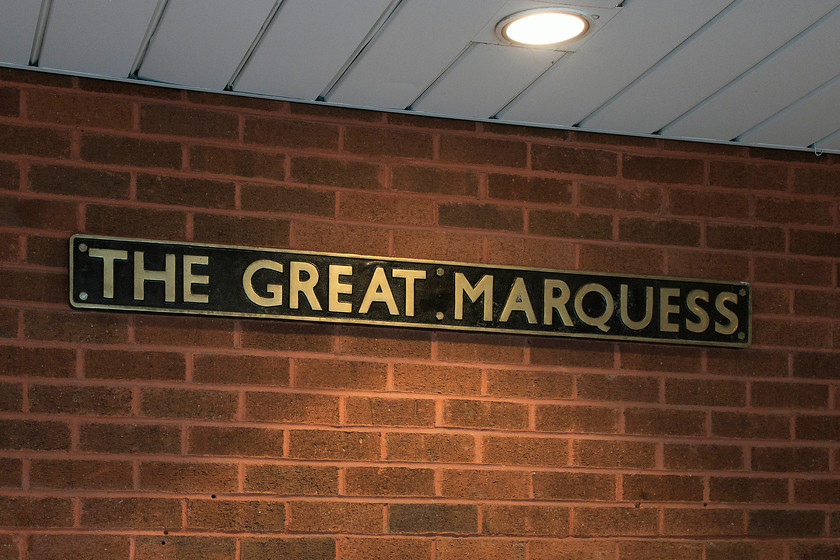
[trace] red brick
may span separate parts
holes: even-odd
[[[588,400],[612,401],[647,402],[659,402],[659,379],[655,377],[645,377],[632,375],[592,374],[582,374],[577,376],[576,388],[578,398]]]
[[[185,376],[185,357],[181,354],[170,352],[139,352],[116,350],[90,350],[84,354],[85,376],[89,378],[110,379],[152,379],[183,380]]]
[[[241,177],[256,177],[280,180],[285,179],[286,167],[286,156],[282,154],[275,154],[213,146],[193,146],[190,150],[189,158],[191,170],[216,174],[229,175]]]
[[[14,117],[19,116],[20,112],[20,90],[12,87],[0,87],[0,115]]]
[[[288,247],[290,236],[290,224],[288,220],[272,218],[262,218],[247,216],[231,216],[211,214],[194,214],[194,233],[195,241],[210,243],[279,248]]]
[[[20,384],[4,383],[0,382],[0,412],[18,412],[22,411],[23,396],[22,385]]]
[[[291,430],[290,435],[289,456],[295,458],[320,459],[360,460],[378,460],[380,455],[380,434],[372,432],[301,430]]]
[[[525,341],[520,337],[497,335],[489,336],[485,334],[459,333],[442,332],[437,335],[438,351],[438,359],[442,361],[455,362],[468,362],[476,364],[487,363],[514,363],[519,364],[523,362]]]
[[[203,109],[162,104],[148,104],[140,106],[140,132],[180,136],[217,138],[235,140],[238,136],[238,119],[235,114]]]
[[[662,475],[645,475],[633,474],[623,476],[623,492],[622,499],[630,501],[671,501],[698,502],[703,500],[703,494],[704,490],[703,477],[697,476]]]
[[[546,398],[571,398],[573,375],[551,371],[513,370],[487,370],[487,391],[489,395],[500,397],[523,397],[531,399]]]
[[[829,389],[828,385],[806,383],[786,382],[768,382],[757,381],[752,383],[751,390],[751,406],[756,407],[785,408],[801,410],[805,409],[823,409],[828,407]]]
[[[104,97],[100,95],[79,95],[57,90],[28,89],[26,96],[27,117],[32,120],[64,125],[99,128],[108,128],[128,130],[132,127],[132,107],[130,102],[126,100]]]
[[[606,440],[578,440],[573,443],[573,463],[579,466],[617,468],[652,468],[655,463],[655,444],[646,442],[634,441]]]
[[[822,448],[794,447],[753,447],[751,451],[752,470],[757,471],[780,472],[827,472],[829,465],[829,450]]]
[[[334,388],[364,390],[384,390],[386,383],[386,373],[387,367],[385,363],[342,360],[297,359],[295,363],[296,370],[295,381],[296,387]]]
[[[701,560],[703,556],[703,543],[685,542],[673,542],[653,540],[644,540],[642,541],[625,541],[619,542],[619,559],[624,560]]]
[[[420,462],[447,462],[458,463],[473,462],[475,458],[475,443],[473,437],[469,435],[444,433],[387,433],[386,438],[387,455],[389,460]]]
[[[667,409],[640,408],[625,409],[625,432],[629,434],[651,435],[700,436],[706,433],[706,415],[705,411]]]
[[[524,499],[529,497],[529,473],[520,471],[474,470],[453,470],[443,470],[442,483],[442,495],[446,497],[452,497],[470,499]]]
[[[186,214],[181,211],[152,208],[106,206],[98,205],[90,205],[86,207],[85,220],[85,233],[147,239],[161,239],[173,241],[181,241],[186,239]]]
[[[289,504],[289,510],[288,514],[290,518],[288,528],[290,532],[345,533],[378,533],[382,532],[383,516],[383,508],[382,504],[329,502],[300,502],[294,501]]]
[[[704,470],[708,471],[719,470],[742,470],[744,466],[743,448],[733,445],[703,444],[666,444],[664,448],[664,465],[667,470]]]
[[[785,251],[785,231],[779,228],[762,226],[719,224],[709,224],[706,229],[706,243],[709,248],[726,249],[738,251],[768,251],[781,253]]]
[[[525,505],[482,505],[482,533],[493,535],[530,535],[560,537],[566,537],[569,533],[569,509],[561,506]]]
[[[803,510],[750,510],[747,534],[751,536],[768,537],[816,537],[824,535],[825,527],[825,513],[821,511]]]
[[[616,497],[616,477],[612,475],[595,473],[573,472],[534,472],[533,476],[533,492],[534,498],[539,500],[582,501],[614,501]]]
[[[744,512],[740,510],[720,509],[671,509],[665,508],[663,522],[663,533],[667,535],[694,536],[709,536],[744,535]]]
[[[189,429],[189,453],[197,455],[283,457],[283,430],[261,428],[229,427],[194,426]]]
[[[430,133],[407,129],[390,129],[379,127],[347,127],[344,136],[343,151],[369,156],[378,156],[429,159],[433,158],[433,137]]]
[[[179,529],[181,525],[181,507],[179,501],[174,499],[146,498],[91,498],[82,500],[82,508],[81,525],[85,527],[92,527],[98,530],[119,528],[142,529]]]
[[[20,556],[18,541],[17,537],[14,535],[0,535],[0,560],[17,560]]]
[[[528,234],[565,238],[580,239],[597,239],[608,240],[612,238],[612,228],[613,218],[605,214],[577,213],[562,211],[536,209],[529,211]]]
[[[796,352],[793,356],[793,375],[799,378],[822,379],[840,379],[840,354],[833,353],[813,352]]]
[[[617,545],[614,540],[602,540],[585,538],[583,539],[567,539],[535,540],[530,543],[530,560],[614,560],[617,553]]]
[[[136,537],[135,560],[221,560],[234,558],[236,546],[235,539],[228,537],[180,536],[149,536],[141,535]]]
[[[492,429],[526,429],[528,424],[528,411],[525,405],[517,403],[494,401],[462,400],[451,399],[444,402],[444,425],[453,426]]]
[[[336,194],[330,191],[299,187],[291,187],[274,184],[245,184],[240,186],[241,208],[248,211],[270,212],[284,214],[300,214],[329,217],[334,217],[336,210]]]
[[[743,407],[746,403],[746,383],[738,381],[698,379],[672,378],[666,380],[665,389],[665,401],[670,404],[712,406],[732,406]]]
[[[840,317],[840,302],[836,301],[830,294],[833,292],[797,290],[794,295],[794,313],[803,316],[829,317],[834,318]]]
[[[637,370],[646,372],[655,371],[662,371],[684,373],[696,373],[701,371],[701,353],[697,349],[681,347],[680,348],[645,345],[623,345],[621,349],[621,365],[622,369]]]
[[[192,206],[205,208],[233,209],[235,204],[235,183],[219,181],[157,175],[139,174],[137,178],[137,201],[178,206]],[[210,220],[209,216],[203,219]]]
[[[294,249],[314,251],[335,252],[359,255],[378,255],[383,256],[389,254],[389,234],[384,228],[362,225],[306,222],[294,222]]]
[[[46,229],[70,233],[77,231],[77,206],[76,202],[21,198],[9,196],[0,196],[0,225],[9,227]]]
[[[5,124],[0,124],[0,153],[9,154],[23,154],[33,157],[56,157],[65,158],[70,156],[70,131],[41,127],[27,127]]]
[[[810,285],[815,286],[831,286],[833,281],[832,270],[830,263],[800,259],[788,259],[768,258],[757,257],[755,261],[755,277],[762,282],[782,284]]]
[[[618,169],[618,154],[614,152],[592,149],[584,149],[550,145],[534,144],[532,148],[532,167],[536,170],[541,170],[569,174],[575,174],[606,177],[613,177],[617,175]]]
[[[383,171],[378,165],[360,161],[348,161],[308,156],[300,156],[291,158],[291,168],[289,180],[297,183],[337,187],[353,189],[372,190],[382,189]]]
[[[378,538],[351,537],[342,539],[338,543],[338,549],[340,556],[343,560],[368,560],[374,558],[382,560],[428,560],[431,556],[431,549],[433,545],[433,541],[423,539],[403,538]]]
[[[228,493],[238,490],[238,472],[237,465],[232,463],[210,463],[200,462],[180,463],[155,461],[141,463],[139,469],[139,489],[146,491],[156,491],[196,493],[208,493],[213,492]]]
[[[617,433],[619,422],[619,408],[587,406],[548,405],[537,405],[536,410],[536,430],[565,433]]]
[[[407,258],[475,262],[481,260],[483,242],[482,237],[478,235],[446,231],[447,232],[398,230],[393,232],[393,256]]]
[[[338,149],[339,133],[339,128],[333,124],[287,119],[259,117],[249,117],[245,119],[244,134],[244,139],[247,144],[258,144],[270,146],[287,147],[299,149],[306,148],[312,148],[328,150],[334,150]]]
[[[236,414],[238,399],[237,393],[233,392],[160,388],[142,388],[141,393],[141,415],[159,418],[194,418],[212,420],[233,420]]]
[[[90,133],[82,133],[80,153],[83,161],[137,167],[177,169],[182,168],[182,152],[180,143],[139,138]]]
[[[173,90],[178,94],[174,99],[180,99],[182,93],[186,93],[186,99],[193,104],[223,107],[231,107],[247,109],[250,111],[273,112],[285,112],[289,110],[289,103],[274,99],[258,98],[254,98],[237,95],[231,95],[209,91],[192,90],[184,92],[180,90]]]
[[[19,236],[12,233],[0,233],[0,262],[15,263],[22,261],[22,252],[20,246]]]
[[[720,252],[703,252],[692,250],[669,249],[667,253],[668,267],[668,274],[673,276],[689,278],[699,278],[717,280],[724,278],[729,279],[748,279],[750,272],[750,259],[746,256],[727,254]]]
[[[59,460],[42,459],[36,459],[31,462],[30,473],[30,484],[33,489],[87,489],[128,490],[132,488],[132,464],[128,461]]]
[[[338,495],[338,468],[329,466],[279,465],[263,464],[259,465],[247,465],[243,489],[247,492],[260,492],[281,495]]]
[[[234,320],[227,318],[214,318],[203,316],[137,315],[134,322],[135,326],[135,339],[137,343],[159,346],[200,346],[229,348],[233,346]]]
[[[429,332],[416,330],[393,328],[383,328],[363,326],[353,326],[351,327],[339,327],[338,332],[339,353],[347,355],[359,355],[379,357],[408,358],[416,358],[427,359],[431,357],[432,336]]]
[[[706,546],[706,560],[783,560],[785,557],[785,546],[783,542],[741,541],[707,541]]]
[[[413,399],[407,398],[395,399],[364,397],[348,397],[345,402],[346,412],[345,424],[354,425],[393,426],[417,426],[432,427],[435,423],[435,402],[430,399]]]
[[[442,560],[458,560],[466,558],[479,558],[483,560],[526,560],[526,543],[521,541],[511,541],[494,539],[458,538],[442,538],[435,541],[436,558]]]
[[[258,321],[241,321],[242,329],[241,335],[243,348],[252,348],[275,351],[308,351],[332,353],[334,349],[334,326],[329,324],[311,323],[292,321]]]
[[[717,436],[746,439],[790,439],[790,417],[785,415],[769,414],[755,414],[736,412],[722,412],[712,411],[712,434]]]
[[[129,557],[130,539],[127,535],[64,534],[34,534],[27,540],[27,558],[31,560],[85,560],[91,558],[96,558],[102,560],[123,560]]]
[[[198,382],[209,383],[238,384],[248,385],[263,384],[278,386],[286,386],[289,382],[289,359],[280,357],[237,354],[197,354],[194,359],[193,379]]]
[[[470,132],[476,132],[477,124],[473,121],[431,117],[408,112],[402,113],[385,113],[381,115],[376,112],[367,111],[347,112],[341,108],[341,115],[345,118],[358,118],[360,114],[366,116],[365,121],[379,122],[383,118],[389,124],[437,130],[460,130]],[[324,112],[334,116],[336,109],[317,105],[292,105],[293,112],[299,108],[308,112],[315,108],[319,110],[318,114]]]
[[[366,193],[347,192],[340,194],[338,209],[338,218],[351,221],[360,221],[379,224],[389,224],[411,226],[430,226],[434,224],[435,206],[431,200],[422,200],[414,198],[374,195]]]
[[[476,533],[478,529],[478,508],[474,505],[397,503],[389,506],[389,533]]]
[[[57,238],[49,236],[31,235],[26,237],[26,263],[52,267],[59,265],[64,265],[64,262],[67,258],[67,252],[68,240],[64,237]]]
[[[733,218],[745,221],[748,217],[750,210],[748,197],[731,193],[723,194],[719,192],[686,190],[675,189],[669,191],[669,209],[672,214],[682,216],[698,216],[714,218]]]
[[[779,479],[711,478],[711,501],[733,502],[782,503],[787,502],[787,480]],[[809,481],[796,481],[799,489],[799,482],[811,482]]]
[[[0,459],[0,488],[10,488],[19,489],[22,485],[22,462],[17,459],[4,459]]]
[[[520,175],[512,175],[492,173],[488,175],[488,197],[493,198],[540,203],[561,204],[569,204],[572,200],[572,181],[542,177],[524,177]]]
[[[24,270],[16,270],[0,269],[0,284],[5,287],[4,299],[13,300],[52,303],[65,303],[67,296],[67,277],[65,273],[39,272]]]
[[[740,161],[712,161],[710,165],[709,180],[710,185],[749,190],[786,190],[788,177],[788,169],[786,165],[745,163]]]
[[[337,424],[339,417],[339,397],[315,394],[291,393],[245,392],[245,399],[246,419],[250,420],[286,423],[302,423]]]
[[[176,426],[137,424],[119,424],[90,423],[82,425],[80,436],[80,450],[87,451],[109,453],[168,453],[177,454],[180,450],[180,428]]]
[[[650,213],[658,213],[662,206],[662,191],[656,188],[645,187],[634,185],[630,186],[596,182],[582,182],[579,186],[579,201],[582,206]]]
[[[823,201],[771,198],[759,197],[756,202],[755,216],[758,220],[779,223],[822,225],[830,226],[833,222],[833,209],[830,203]]]
[[[129,173],[87,168],[52,165],[43,165],[35,164],[30,167],[28,178],[31,191],[36,192],[82,197],[129,199],[130,179]]]
[[[267,539],[249,538],[241,538],[241,560],[266,560],[276,558],[291,558],[303,560],[335,560],[336,544],[334,539],[318,537],[310,538],[284,538],[272,537]]]
[[[0,190],[17,191],[20,187],[20,167],[17,162],[4,161],[0,161]]]
[[[636,243],[663,245],[681,245],[694,247],[699,246],[701,229],[698,223],[685,221],[671,220],[653,220],[645,218],[620,218],[618,228],[618,240]]]
[[[527,159],[527,146],[524,142],[467,136],[443,135],[440,140],[439,152],[441,161],[462,164],[471,164],[516,167],[524,167]]]
[[[484,463],[490,464],[556,466],[567,464],[569,455],[567,440],[552,438],[517,437],[488,436],[483,438],[483,449],[482,458]]]
[[[778,315],[784,315],[789,313],[792,306],[793,296],[793,292],[786,288],[779,287],[759,286],[753,285],[752,298],[753,313],[762,313]]]
[[[838,241],[840,241],[840,235],[832,232],[796,230],[790,231],[790,252],[799,254],[836,257],[840,256],[840,250],[838,250]]]
[[[195,529],[216,531],[270,532],[283,532],[285,527],[285,508],[282,502],[262,500],[258,501],[246,501],[214,500],[189,500],[187,504],[187,529]]]
[[[47,498],[36,498],[0,496],[0,526],[29,528],[42,527],[72,527],[72,504],[69,499]]]
[[[15,450],[19,449],[34,450],[70,450],[70,429],[64,422],[1,419],[0,424],[0,449]]]
[[[487,239],[487,257],[485,261],[489,264],[509,264],[539,268],[570,269],[575,268],[575,247],[562,240],[535,238],[515,238],[494,236]]]
[[[634,156],[625,154],[622,158],[622,176],[627,179],[660,183],[702,184],[704,179],[704,165],[702,160],[669,157]]]
[[[816,542],[795,542],[790,544],[790,560],[835,560],[840,554],[840,544]]]
[[[665,250],[654,248],[608,245],[582,245],[579,249],[579,269],[586,270],[632,274],[654,275],[665,273]]]
[[[832,168],[804,167],[793,169],[793,190],[798,193],[824,195],[833,195],[837,192],[834,187],[840,179],[840,172],[836,168]]]
[[[415,393],[460,395],[478,395],[481,391],[481,370],[477,368],[472,368],[452,366],[442,366],[426,364],[406,364],[396,363],[394,367],[394,390]]]
[[[788,353],[784,351],[759,349],[708,349],[706,370],[710,373],[730,376],[745,377],[786,377],[788,366]]]
[[[433,496],[435,492],[434,471],[429,469],[397,468],[356,467],[345,469],[345,494],[353,496]]]
[[[452,169],[440,169],[429,167],[398,165],[392,168],[391,188],[396,191],[406,191],[422,193],[432,193],[456,196],[464,196],[475,197],[478,193],[479,178],[475,172]]]
[[[796,439],[816,441],[840,441],[840,416],[803,416],[796,416]]]
[[[36,413],[90,415],[108,415],[127,416],[131,414],[131,406],[132,396],[130,388],[90,386],[66,386],[32,385],[29,392],[30,411]]]
[[[653,508],[609,507],[596,507],[592,508],[575,508],[572,534],[576,536],[613,536],[630,535],[634,536],[651,535],[657,533],[657,510]]]
[[[452,227],[522,232],[524,223],[523,214],[520,208],[490,204],[452,203],[438,204],[438,225]]]
[[[794,481],[794,499],[795,503],[826,504],[837,505],[840,501],[840,480],[834,479],[798,479]]]

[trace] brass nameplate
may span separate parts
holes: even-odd
[[[78,235],[70,240],[70,302],[76,308],[282,319],[445,329],[737,347],[748,347],[751,337],[751,291],[748,283],[638,276],[347,255]]]

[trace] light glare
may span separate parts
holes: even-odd
[[[530,14],[512,21],[505,26],[503,32],[504,36],[512,42],[529,45],[545,45],[554,44],[569,40],[583,33],[587,27],[586,21],[581,17],[573,14],[556,12],[542,12]]]

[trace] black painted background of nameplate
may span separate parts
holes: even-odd
[[[492,331],[535,335],[564,336],[718,346],[746,347],[751,339],[751,293],[748,283],[711,281],[489,266],[446,262],[409,260],[197,244],[76,235],[71,241],[71,305],[82,308],[288,319],[449,329]],[[690,333],[683,328],[675,333],[659,331],[659,302],[655,301],[653,319],[648,327],[637,331],[626,327],[619,318],[620,284],[627,284],[635,305],[629,306],[629,317],[639,320],[644,314],[644,295],[646,287],[680,289],[683,296],[691,289],[708,290],[712,303],[719,292],[739,293],[738,303],[731,308],[739,318],[740,329],[731,335],[720,335],[712,328],[703,333]],[[555,312],[553,325],[542,325],[543,282],[547,277],[563,280],[574,294],[580,286],[593,282],[603,285],[614,295],[615,309],[607,332],[578,320],[573,309],[573,297],[568,306],[574,325],[566,327]],[[494,276],[494,320],[499,316],[515,279],[523,277],[538,324],[529,324],[524,312],[514,311],[507,322],[483,321],[483,298],[474,303],[464,297],[463,320],[454,319],[454,274],[461,271],[473,286],[487,273]],[[165,253],[176,254],[176,299],[174,303],[164,301],[164,282],[148,281],[145,286],[145,301],[133,300],[133,251],[145,252],[146,270],[164,270]],[[311,263],[318,267],[320,278],[314,290],[322,310],[312,310],[301,294],[299,309],[289,309],[288,264],[293,260]],[[266,270],[254,274],[253,283],[259,295],[270,296],[261,289],[268,283],[282,285],[283,306],[263,307],[249,301],[242,286],[243,272],[250,263],[267,258],[283,265],[283,273]],[[385,269],[399,313],[392,317],[384,303],[374,302],[366,314],[357,313],[376,266]],[[193,274],[210,276],[209,286],[194,284],[193,293],[207,293],[209,303],[187,303],[182,301],[182,258],[184,254],[209,256],[209,266],[193,265]],[[349,313],[328,312],[328,268],[330,264],[352,266],[353,276],[342,276],[341,282],[353,284],[353,294],[341,294],[338,299],[351,303],[353,311]],[[114,299],[103,298],[103,261],[80,250],[81,246],[129,251],[129,261],[115,261]],[[392,278],[390,271],[395,268],[426,271],[426,279],[415,281],[415,316],[405,316],[405,279]],[[589,314],[597,317],[604,309],[603,297],[591,293],[582,301]],[[684,325],[686,313],[671,314],[671,322]],[[713,303],[707,307],[714,320]],[[81,292],[88,294],[85,300],[78,298]]]

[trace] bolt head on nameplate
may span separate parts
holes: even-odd
[[[80,235],[70,240],[70,302],[74,308],[364,324],[407,327],[733,347],[747,347],[751,339],[751,289],[747,283],[614,274],[323,253]]]

